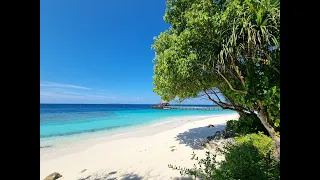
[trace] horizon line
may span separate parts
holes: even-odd
[[[59,105],[63,104],[62,105],[66,104],[70,105],[68,104],[73,105],[83,105],[81,104],[90,105],[113,105],[120,104],[124,105],[122,104],[129,105],[148,105],[159,104],[157,103],[40,103],[40,105],[43,104],[61,104]],[[212,105],[217,106],[219,105],[213,104],[177,104],[180,105]]]

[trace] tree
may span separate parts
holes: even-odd
[[[256,114],[270,135],[275,140],[277,149],[280,155],[280,134],[276,132],[280,130],[280,1],[276,0],[221,0],[217,1],[209,0],[167,0],[164,20],[172,26],[155,38],[152,47],[155,51],[156,55],[154,59],[154,91],[165,100],[169,101],[176,98],[180,101],[201,96],[209,99],[224,109],[231,109],[243,114]],[[220,99],[219,94],[223,95],[225,100]]]

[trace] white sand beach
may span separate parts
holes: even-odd
[[[184,167],[192,167],[195,161],[190,160],[193,151],[200,157],[204,156],[206,150],[201,145],[202,141],[208,136],[213,135],[215,131],[224,129],[227,120],[238,119],[238,114],[232,114],[228,115],[220,115],[213,117],[199,117],[197,118],[185,117],[170,121],[146,126],[134,129],[127,133],[112,137],[102,137],[91,140],[83,141],[78,141],[79,145],[71,145],[79,148],[66,148],[55,153],[40,152],[40,179],[44,179],[48,175],[54,172],[60,173],[63,177],[58,179],[73,180],[143,180],[147,179],[158,180],[166,180],[170,179],[181,180],[187,180],[187,177],[182,177],[179,172],[168,168],[168,164],[171,164]],[[215,125],[215,128],[208,128],[209,123]]]

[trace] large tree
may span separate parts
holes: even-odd
[[[224,109],[231,109],[243,114],[256,114],[264,126],[276,143],[278,152],[280,153],[280,134],[276,131],[280,131],[280,0],[220,0],[216,1],[210,0],[167,0],[164,20],[172,26],[154,39],[153,48],[156,54],[154,61],[154,91],[164,99],[168,101],[178,98],[180,101],[201,96],[209,99]]]

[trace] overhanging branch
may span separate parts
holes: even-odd
[[[247,91],[239,90],[234,89],[232,85],[231,84],[223,74],[218,70],[216,70],[221,77],[223,78],[230,88],[232,90],[239,93],[243,94],[247,94]]]
[[[235,70],[244,88],[245,88],[245,84],[243,76],[242,77],[240,70],[239,72],[238,65],[237,67],[233,58],[232,59],[232,63],[233,67]]]

